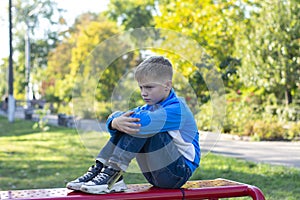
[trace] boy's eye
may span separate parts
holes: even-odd
[[[140,86],[140,89],[144,88],[145,89],[151,89],[155,87],[153,86],[142,86],[144,87]]]

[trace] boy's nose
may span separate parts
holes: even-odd
[[[141,91],[141,96],[147,96],[147,92],[143,89]]]

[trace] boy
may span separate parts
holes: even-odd
[[[169,60],[161,56],[152,56],[137,66],[135,73],[135,78],[139,85],[142,97],[146,104],[127,112],[116,112],[110,115],[106,123],[107,128],[111,135],[110,139],[97,156],[95,164],[82,176],[67,184],[67,188],[95,194],[113,192],[119,192],[127,189],[122,176],[122,172],[125,172],[131,160],[135,157],[143,174],[150,184],[157,187],[166,188],[179,188],[186,183],[194,171],[199,165],[200,160],[199,133],[193,116],[190,110],[184,101],[178,98],[172,88],[172,80],[173,72],[172,65]]]

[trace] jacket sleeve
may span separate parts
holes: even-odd
[[[185,120],[185,112],[181,103],[175,103],[165,107],[161,107],[155,110],[156,111],[142,110],[136,111],[132,116],[140,119],[140,125],[141,123],[140,131],[136,134],[146,135],[150,135],[155,134],[160,132],[164,132],[174,130],[179,130],[181,126]]]
[[[106,128],[111,135],[116,133],[118,130],[114,129],[111,128],[111,123],[114,118],[121,116],[124,112],[120,111],[115,111],[117,112],[112,113],[108,118],[106,122]]]

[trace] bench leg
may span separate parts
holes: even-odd
[[[258,188],[254,186],[249,186],[248,188],[248,192],[250,196],[251,196],[253,200],[265,200],[265,198],[261,190]]]

